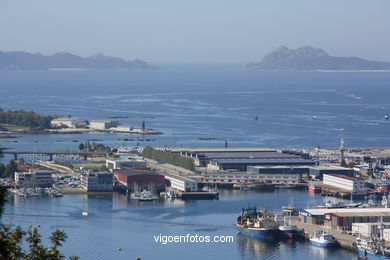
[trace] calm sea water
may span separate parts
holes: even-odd
[[[40,227],[45,237],[56,228],[65,230],[69,237],[63,251],[68,255],[78,255],[81,259],[102,260],[112,259],[125,260],[139,258],[144,259],[186,259],[190,260],[203,259],[244,259],[248,260],[261,259],[357,259],[356,253],[340,249],[327,249],[314,247],[304,241],[288,241],[284,240],[266,241],[261,241],[240,236],[234,227],[234,223],[242,207],[248,205],[267,206],[270,211],[280,211],[281,206],[289,204],[290,198],[294,199],[296,206],[301,207],[313,206],[322,201],[322,196],[309,194],[304,191],[283,191],[272,193],[259,193],[252,191],[230,191],[224,190],[221,195],[220,200],[208,201],[191,201],[185,202],[178,200],[156,203],[135,203],[127,200],[125,196],[116,194],[112,195],[67,195],[61,198],[12,198],[10,202],[6,207],[2,222],[9,225],[21,225],[27,229],[30,225]],[[154,237],[160,235],[200,235],[204,236],[229,235],[234,236],[234,242],[225,244],[211,243],[168,244],[164,245],[155,242]],[[89,216],[84,218],[81,214],[85,210],[89,211]],[[122,251],[116,250],[123,247]]]
[[[141,126],[141,121],[145,120],[147,126],[160,130],[165,135],[157,136],[150,136],[148,142],[140,141],[141,145],[177,146],[190,147],[223,147],[225,138],[231,147],[251,147],[256,146],[279,147],[338,147],[342,128],[347,147],[371,146],[390,146],[390,122],[384,119],[385,114],[390,112],[388,98],[390,94],[390,73],[339,73],[293,72],[250,72],[238,71],[240,64],[228,65],[183,65],[163,65],[165,69],[154,71],[0,71],[0,106],[6,109],[21,109],[32,110],[44,114],[70,115],[90,119],[103,119],[114,116],[124,116],[129,118],[119,120],[125,125]],[[110,145],[136,145],[139,141],[135,135],[93,133],[78,135],[47,135],[22,136],[17,140],[0,140],[5,147],[36,149],[77,149],[79,140],[94,139]],[[199,140],[199,138],[216,138],[216,140]],[[125,137],[133,140],[124,142]]]
[[[223,147],[225,138],[231,147],[253,147],[257,146],[276,147],[337,147],[342,128],[347,147],[370,146],[390,146],[390,123],[383,118],[390,110],[388,99],[390,95],[390,73],[243,72],[237,70],[239,65],[182,65],[165,65],[163,70],[153,71],[0,71],[0,106],[4,109],[23,109],[45,114],[71,115],[88,119],[103,119],[114,116],[129,117],[121,120],[124,125],[140,126],[143,119],[147,126],[162,131],[164,135],[144,137],[149,141],[143,141],[136,135],[99,133],[56,135],[21,135],[16,139],[0,139],[1,147],[35,150],[78,149],[79,141],[92,140],[109,145],[145,145],[199,147]],[[284,241],[264,242],[237,236],[234,222],[242,207],[248,205],[266,205],[271,210],[276,210],[289,202],[292,196],[299,207],[314,205],[323,199],[317,195],[313,197],[304,192],[259,193],[226,191],[222,193],[219,201],[172,202],[149,204],[133,204],[120,195],[68,195],[62,198],[10,199],[1,222],[9,225],[40,226],[45,236],[56,228],[65,229],[69,237],[64,249],[67,255],[77,255],[85,259],[133,259],[137,256],[148,259],[355,259],[357,254],[343,250],[329,250],[313,247],[303,242],[288,242]],[[154,242],[154,235],[187,235],[234,235],[234,244],[177,244],[161,245]],[[81,216],[82,210],[88,210],[90,214],[87,218]],[[199,138],[214,138],[206,141]]]

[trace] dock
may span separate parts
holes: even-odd
[[[297,226],[298,230],[301,230],[307,240],[310,236],[314,234],[315,231],[319,230],[323,230],[332,235],[336,238],[338,243],[340,247],[350,250],[355,250],[355,248],[353,245],[356,241],[356,236],[346,234],[341,231],[336,230],[332,229],[328,229],[325,227],[321,225],[308,224],[297,221],[295,224]]]

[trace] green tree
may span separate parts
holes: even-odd
[[[8,177],[13,178],[14,174],[17,170],[17,165],[15,161],[14,160],[10,160],[10,161],[5,168],[5,172],[4,172],[5,174],[4,175]]]
[[[41,236],[38,229],[32,227],[26,232],[19,226],[12,230],[10,228],[3,225],[0,231],[0,259],[30,260],[61,260],[65,259],[64,255],[58,250],[66,240],[67,236],[64,231],[58,230],[58,229],[53,232],[49,238],[51,246],[47,248],[43,247]],[[70,257],[69,260],[75,260],[80,259],[77,257]],[[28,246],[28,251],[22,244],[26,242]]]
[[[4,177],[2,176],[6,177],[4,176],[5,174],[5,165],[1,163],[0,164],[0,177]]]
[[[99,171],[108,171],[108,167],[107,169],[106,165],[103,165],[99,167]]]

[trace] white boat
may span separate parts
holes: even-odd
[[[154,194],[150,191],[145,190],[141,192],[135,192],[131,194],[130,198],[134,200],[143,201],[152,201],[157,200],[160,198]]]
[[[86,211],[83,211],[82,214],[82,216],[88,216],[90,214]]]
[[[331,247],[336,245],[336,240],[334,236],[326,233],[326,232],[322,230],[317,230],[310,238],[310,243],[317,246],[326,247]]]

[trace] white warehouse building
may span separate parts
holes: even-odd
[[[170,181],[171,187],[171,188],[184,192],[191,192],[198,191],[198,183],[195,181],[191,179],[181,176],[164,173],[165,178]]]
[[[109,170],[127,168],[146,168],[147,166],[147,165],[146,161],[140,160],[133,160],[127,159],[123,160],[107,159],[106,160],[106,166]]]
[[[90,119],[89,124],[90,129],[103,130],[118,126],[119,122],[115,120],[91,120]]]
[[[364,181],[356,178],[344,176],[345,175],[329,174],[324,174],[323,177],[323,183],[326,185],[334,186],[335,187],[346,190],[358,193],[362,193],[366,192],[365,183]]]
[[[86,123],[84,119],[80,118],[66,117],[61,117],[59,118],[53,119],[51,122],[51,126],[54,127],[60,127],[77,128],[84,128],[86,127]]]

